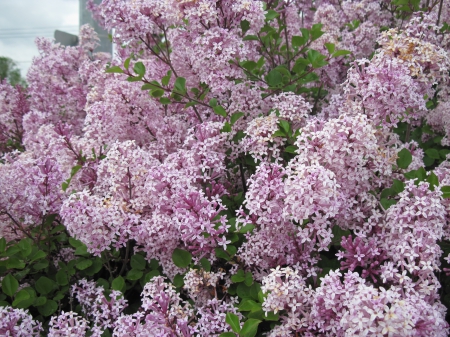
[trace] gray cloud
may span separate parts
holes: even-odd
[[[37,56],[38,52],[34,43],[35,37],[42,36],[53,38],[54,29],[59,29],[73,34],[77,34],[79,21],[79,4],[78,0],[16,0],[12,1],[0,0],[1,5],[0,18],[0,56],[7,56],[18,62],[20,69],[24,77],[30,66],[33,56]]]

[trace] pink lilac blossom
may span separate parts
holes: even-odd
[[[88,83],[80,79],[79,69],[84,62],[92,62],[91,57],[95,60],[95,54],[91,56],[89,53],[97,38],[93,29],[88,26],[81,27],[81,42],[88,44],[75,47],[64,47],[58,44],[54,44],[49,40],[37,38],[36,42],[40,53],[39,57],[34,58],[33,63],[28,73],[27,78],[29,85],[30,102],[31,110],[41,111],[47,113],[46,121],[55,123],[61,120],[69,122],[73,124],[78,132],[80,132],[84,117],[84,106],[86,102],[86,96],[88,89]],[[101,61],[106,62],[103,56]]]
[[[185,337],[192,336],[191,328],[188,324],[193,315],[193,311],[189,303],[182,300],[172,284],[166,283],[163,277],[157,276],[145,285],[141,295],[142,299],[141,310],[132,315],[121,315],[115,323],[113,336],[117,337],[136,336],[162,336],[173,337],[180,336]]]
[[[206,304],[198,308],[197,314],[199,317],[192,331],[199,337],[202,336],[219,336],[221,333],[228,332],[232,333],[231,327],[226,321],[226,317],[227,313],[233,313],[241,320],[243,319],[243,315],[236,309],[237,299],[233,302],[233,298],[230,302],[221,301],[216,298],[208,300]]]
[[[444,235],[444,228],[446,211],[444,206],[441,201],[441,193],[439,190],[431,191],[428,183],[420,182],[417,187],[412,180],[406,181],[405,190],[399,194],[400,200],[394,205],[387,210],[384,221],[380,225],[382,230],[379,235],[380,245],[387,255],[399,268],[407,270],[414,275],[420,272],[419,268],[422,263],[430,263],[431,270],[438,270],[440,264],[439,259],[442,253],[440,248],[437,243]]]
[[[221,272],[216,273],[214,272],[208,272],[202,269],[199,270],[195,269],[191,269],[185,274],[184,279],[184,284],[183,288],[186,289],[190,297],[194,300],[196,304],[201,306],[207,302],[213,297],[217,297],[217,292],[216,288],[218,285],[219,280],[223,279],[225,273]]]
[[[98,287],[94,281],[88,281],[83,279],[71,287],[71,295],[75,297],[80,304],[85,315],[91,319],[94,324],[93,330],[94,332],[93,336],[100,336],[105,329],[114,327],[118,318],[127,305],[127,300],[124,299],[122,292],[113,289],[107,298],[103,293],[104,291],[103,287]]]
[[[419,83],[412,78],[411,70],[401,61],[396,58],[376,57],[371,61],[363,59],[356,61],[355,65],[349,70],[344,89],[347,99],[345,104],[348,106],[349,111],[353,111],[366,114],[372,121],[375,126],[381,125],[386,128],[395,127],[399,121],[413,122],[425,116],[426,112],[425,102],[421,88]]]
[[[332,238],[330,219],[338,213],[341,203],[339,192],[339,185],[337,184],[335,174],[331,171],[320,165],[315,164],[311,165],[304,165],[293,159],[288,165],[286,169],[287,176],[284,182],[285,204],[283,211],[284,218],[298,223],[298,231],[297,236],[301,238],[301,242],[317,242],[318,246],[318,250],[327,250]]]
[[[366,283],[357,273],[346,273],[342,282],[340,272],[332,272],[322,279],[320,287],[315,290],[311,311],[311,328],[317,329],[325,336],[365,336],[369,335],[414,336],[446,336],[449,331],[448,325],[445,321],[443,307],[439,302],[429,303],[423,298],[419,296],[403,295],[401,289],[374,288],[370,283]]]
[[[291,267],[281,268],[279,266],[275,269],[272,269],[271,273],[263,278],[261,290],[266,296],[263,303],[263,310],[266,312],[280,313],[281,317],[281,325],[275,327],[269,334],[269,336],[286,336],[291,335],[293,331],[300,331],[304,332],[309,325],[309,318],[314,292],[310,285],[308,286],[305,279],[301,274],[297,268],[289,268]]]
[[[11,145],[17,144],[16,146],[21,144],[24,130],[23,129],[22,120],[24,115],[29,112],[30,106],[29,102],[27,99],[27,90],[19,86],[13,87],[5,81],[0,81],[0,109],[2,112],[0,115],[0,152],[3,153],[7,151],[11,148]]]
[[[283,179],[285,172],[281,164],[270,164],[262,162],[258,167],[256,173],[249,178],[247,182],[249,186],[244,203],[249,215],[243,214],[236,221],[238,226],[250,223],[255,225],[255,229],[246,235],[246,241],[239,249],[237,254],[249,268],[255,271],[254,277],[259,274],[263,275],[273,268],[280,265],[290,265],[299,264],[302,268],[302,272],[309,273],[315,276],[317,258],[313,257],[314,244],[303,241],[301,237],[297,237],[298,227],[284,218],[283,214],[285,194]]]
[[[48,337],[54,337],[77,336],[85,336],[89,328],[89,322],[85,319],[74,312],[66,312],[62,311],[60,315],[52,317],[49,324],[50,328],[49,329]]]
[[[11,307],[7,306],[0,306],[0,335],[3,336],[13,337],[40,336],[40,331],[42,331],[41,323],[35,321],[31,315],[26,311],[22,309],[15,309]]]
[[[53,158],[48,158],[34,159],[32,153],[15,153],[3,158],[7,162],[0,166],[1,175],[0,180],[0,187],[1,195],[0,199],[1,227],[2,235],[11,239],[15,237],[23,237],[29,229],[41,224],[47,216],[58,213],[62,203],[63,197],[63,192],[60,187],[63,180],[62,173],[58,164]]]

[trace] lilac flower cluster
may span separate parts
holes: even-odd
[[[82,26],[79,46],[65,47],[45,39],[36,40],[41,55],[35,59],[28,75],[28,89],[0,82],[0,236],[6,243],[0,254],[27,237],[42,251],[55,232],[60,235],[55,256],[49,256],[50,270],[72,271],[64,285],[69,294],[42,327],[28,312],[16,308],[18,292],[10,294],[5,283],[1,300],[10,301],[13,306],[0,306],[0,336],[38,335],[43,330],[51,336],[112,334],[116,336],[212,336],[245,334],[251,323],[259,324],[258,336],[446,336],[449,332],[439,275],[445,269],[442,242],[450,240],[450,89],[450,42],[448,1],[422,1],[420,14],[381,0],[332,1],[186,0],[105,0],[99,5],[87,2],[98,22],[110,31],[118,47],[114,56],[94,52],[99,39],[91,27]],[[22,274],[28,269],[8,265],[6,252],[0,271],[21,282],[19,290],[38,285],[38,277]],[[75,238],[88,248],[82,255],[105,264],[101,272],[86,271],[74,262],[80,255]],[[95,282],[97,276],[111,284],[110,290]],[[138,280],[126,273],[143,274]],[[35,263],[28,254],[23,261]],[[126,282],[121,288],[113,280]]]

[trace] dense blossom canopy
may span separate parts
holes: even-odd
[[[89,0],[88,7],[100,24],[110,31],[117,50],[114,55],[94,52],[99,38],[90,26],[81,27],[78,47],[65,47],[44,38],[36,40],[40,55],[34,59],[24,88],[0,82],[0,269],[3,293],[0,299],[0,336],[220,336],[447,336],[450,330],[442,289],[450,261],[450,40],[450,1],[326,0],[104,0],[99,6]]]

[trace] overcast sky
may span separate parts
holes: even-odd
[[[27,71],[31,64],[32,57],[39,54],[33,40],[38,36],[43,36],[53,38],[55,29],[61,30],[78,35],[79,15],[79,0],[0,0],[0,56],[6,56],[16,61],[21,70],[22,77],[25,77]]]

